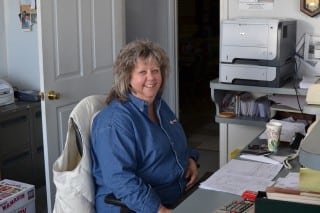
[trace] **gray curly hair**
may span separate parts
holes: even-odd
[[[162,83],[160,87],[159,93],[161,94],[163,91],[165,83],[169,75],[169,61],[168,57],[166,53],[159,45],[148,40],[136,40],[129,43],[123,47],[120,51],[114,64],[113,70],[114,76],[114,84],[106,100],[106,103],[109,104],[112,100],[117,99],[123,102],[128,101],[128,95],[132,90],[130,85],[131,75],[134,68],[136,64],[138,59],[148,60],[153,59],[157,62],[160,68],[162,79]]]

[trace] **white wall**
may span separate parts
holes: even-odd
[[[5,78],[7,77],[6,66],[6,40],[5,35],[4,18],[4,6],[3,1],[0,1],[0,78]]]
[[[0,70],[0,76],[7,76],[9,81],[12,85],[16,86],[21,89],[31,89],[40,90],[40,79],[39,70],[38,55],[37,32],[37,24],[32,26],[32,31],[28,32],[25,32],[21,29],[19,17],[18,18],[19,10],[19,0],[4,0],[4,8],[3,12],[4,16],[4,25],[5,37],[6,41],[0,40],[0,46],[6,44],[6,56],[2,58],[0,52],[0,60],[6,60],[6,66],[5,70]]]

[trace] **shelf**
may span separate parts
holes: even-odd
[[[284,86],[279,88],[269,87],[252,86],[232,84],[224,83],[220,83],[218,78],[211,81],[210,80],[211,97],[212,101],[216,104],[216,112],[215,121],[218,123],[229,123],[246,125],[259,126],[264,126],[268,119],[262,118],[260,119],[242,116],[238,117],[230,118],[223,118],[218,116],[220,112],[220,104],[227,93],[231,91],[238,92],[250,92],[255,94],[259,94],[259,93],[267,95],[271,95],[275,94],[282,95],[293,95],[306,96],[307,92],[307,89],[294,88],[294,81],[287,82]],[[287,109],[281,109],[284,110],[289,110]],[[293,109],[290,110],[294,111]]]
[[[282,87],[281,88],[267,87],[252,86],[240,85],[224,83],[220,83],[218,79],[213,79],[215,80],[210,81],[210,86],[211,90],[217,90],[238,91],[244,91],[257,93],[274,94],[292,95],[296,95],[296,91],[297,91],[298,95],[306,96],[307,90],[308,89],[302,89],[298,88],[295,90],[294,84],[293,81],[289,82]]]
[[[229,123],[245,125],[254,126],[259,126],[264,127],[267,121],[266,119],[260,118],[255,118],[243,116],[239,116],[231,118],[223,118],[218,116],[220,115],[216,115],[215,117],[215,121],[218,123]]]

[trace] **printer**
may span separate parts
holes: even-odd
[[[0,79],[0,106],[8,105],[9,104],[14,103],[14,91],[12,87],[9,83],[2,79]]]
[[[296,20],[287,18],[234,18],[236,19],[223,20],[221,26],[219,77],[219,82],[245,85],[275,87],[280,87],[288,80],[293,77],[295,70],[295,63],[294,59],[296,46]]]

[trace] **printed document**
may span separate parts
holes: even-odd
[[[200,188],[225,192],[240,195],[246,190],[255,191],[263,191],[269,186],[273,185],[275,181],[272,181],[277,175],[280,171],[282,167],[282,164],[268,164],[259,162],[249,161],[243,160],[233,159],[217,171],[212,175],[205,181],[200,184]]]

